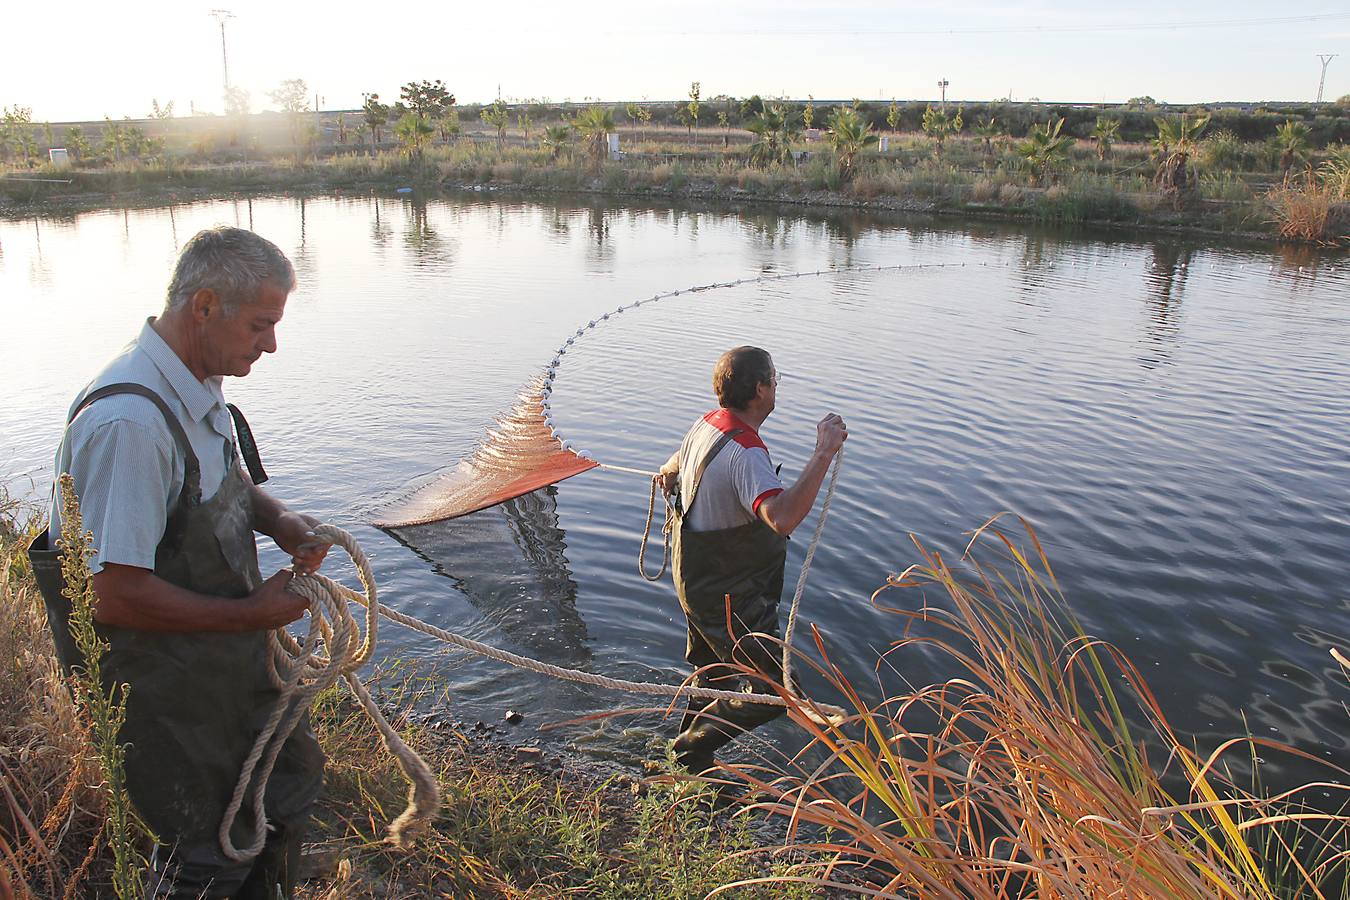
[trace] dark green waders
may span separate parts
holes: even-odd
[[[223,856],[216,834],[245,759],[279,696],[266,674],[267,632],[153,632],[99,625],[98,630],[110,647],[101,664],[105,690],[121,682],[130,686],[126,719],[119,736],[128,745],[125,768],[129,793],[136,808],[158,839],[152,859],[150,896],[175,898],[226,897],[275,899],[279,887],[285,898],[293,895],[302,836],[321,787],[324,758],[305,714],[280,752],[265,792],[269,840],[257,859],[240,863]],[[236,459],[232,459],[219,492],[204,503],[201,498],[199,463],[179,423],[161,398],[140,385],[114,385],[92,393],[80,408],[112,393],[137,393],[157,403],[186,458],[184,486],[156,552],[155,574],[166,581],[197,593],[230,598],[246,598],[261,582],[253,533],[250,490]],[[67,673],[81,661],[68,631],[69,602],[63,597],[59,558],[43,532],[29,550],[61,662]],[[248,844],[254,812],[246,800],[230,836],[235,847]]]
[[[748,666],[774,682],[782,683],[781,644],[753,634],[779,637],[778,609],[783,587],[787,541],[758,519],[739,527],[709,531],[690,531],[683,522],[697,498],[698,485],[705,469],[738,430],[724,435],[698,464],[690,495],[684,502],[673,537],[673,576],[677,594],[688,621],[686,660],[696,668],[710,667],[697,678],[700,686],[737,690],[743,681],[727,663]],[[713,753],[740,734],[783,715],[784,707],[733,700],[701,701],[691,700],[674,747],[678,762],[695,773],[712,764]],[[751,690],[762,693],[768,686],[758,678],[746,681]]]

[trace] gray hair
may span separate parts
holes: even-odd
[[[224,315],[233,316],[242,305],[256,301],[263,281],[270,281],[289,292],[295,288],[295,275],[293,265],[275,244],[248,230],[227,226],[219,226],[199,232],[186,244],[178,259],[167,293],[165,312],[184,307],[199,289],[212,289],[221,299]]]

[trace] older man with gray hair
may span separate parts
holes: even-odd
[[[321,786],[324,757],[305,717],[282,749],[265,790],[268,842],[257,859],[239,862],[224,856],[216,833],[247,754],[279,696],[266,675],[267,632],[301,618],[308,602],[287,590],[293,570],[260,577],[254,533],[269,535],[302,573],[317,569],[329,548],[312,533],[317,520],[291,511],[256,486],[266,478],[244,417],[223,399],[222,375],[246,376],[262,354],[277,351],[276,329],[296,280],[292,265],[274,244],[244,229],[219,227],[196,234],[180,255],[162,314],[145,322],[138,337],[107,365],[74,400],[56,459],[56,474],[72,474],[96,554],[91,563],[97,626],[110,647],[103,661],[104,686],[129,685],[126,720],[119,738],[129,745],[124,763],[131,800],[156,837],[150,892],[155,897],[292,897],[302,835]],[[81,662],[70,635],[55,541],[61,527],[59,498],[52,506],[50,526],[30,551],[61,661],[67,670]],[[246,803],[237,820],[234,845],[247,846],[253,811]]]

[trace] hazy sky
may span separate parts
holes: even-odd
[[[1151,0],[1092,8],[1065,0],[936,3],[880,2],[815,3],[798,0],[699,0],[653,5],[612,0],[358,5],[296,3],[285,0],[221,0],[235,14],[226,27],[231,82],[250,91],[254,111],[272,106],[265,94],[285,78],[302,78],[327,108],[357,108],[364,90],[391,101],[406,80],[441,78],[464,104],[502,97],[583,100],[674,99],[699,79],[705,99],[717,94],[921,99],[937,96],[937,79],[949,80],[948,98],[1118,101],[1145,94],[1170,102],[1217,100],[1312,100],[1317,92],[1321,53],[1340,53],[1327,70],[1326,98],[1350,93],[1350,14],[1344,1],[1316,0],[1307,8],[1243,0],[1181,4]],[[38,121],[148,115],[152,99],[175,102],[175,112],[222,109],[221,36],[210,6],[166,0],[142,0],[129,4],[67,0],[55,4],[10,3],[0,17],[0,105],[29,105]]]

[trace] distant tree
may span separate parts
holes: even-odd
[[[764,103],[761,97],[757,94],[749,97],[741,101],[740,106],[741,115],[743,120],[748,119],[753,116],[757,116],[764,111]]]
[[[892,132],[897,131],[901,120],[900,110],[896,101],[892,99],[888,106],[886,118],[887,125]]]
[[[1341,144],[1326,148],[1329,156],[1318,169],[1318,179],[1334,198],[1342,202],[1350,199],[1350,145]]]
[[[698,126],[701,106],[700,100],[701,90],[701,86],[699,81],[693,81],[691,85],[688,95],[690,99],[687,107],[690,126],[690,133],[692,136],[692,128]]]
[[[1207,114],[1196,118],[1183,113],[1178,119],[1154,118],[1158,133],[1153,143],[1161,159],[1155,178],[1155,183],[1164,195],[1170,198],[1174,206],[1179,209],[1191,203],[1198,194],[1198,181],[1190,165],[1190,157],[1195,151],[1197,142],[1211,119]]]
[[[803,109],[802,114],[803,125],[804,129],[809,130],[813,128],[814,116],[815,112],[813,95],[808,94],[808,100]]]
[[[126,129],[119,123],[105,116],[104,120],[105,124],[102,136],[101,152],[116,162],[121,160],[129,151],[129,136]]]
[[[870,146],[875,145],[878,141],[878,136],[872,132],[870,126],[855,108],[840,108],[835,110],[829,120],[828,141],[835,154],[842,177],[847,180],[853,176],[857,156]]]
[[[983,150],[986,155],[993,155],[993,140],[1003,134],[1003,128],[998,122],[996,117],[991,115],[981,122],[977,122],[973,130],[981,141]]]
[[[241,88],[232,86],[224,92],[224,103],[225,115],[237,117],[246,116],[250,113],[251,101],[249,92]]]
[[[168,119],[173,117],[174,101],[170,99],[162,108],[157,100],[152,98],[152,107],[150,117],[156,119]]]
[[[417,117],[426,121],[432,121],[456,103],[455,96],[448,91],[443,81],[437,80],[433,82],[424,80],[419,82],[413,81],[402,86],[400,90],[400,99]]]
[[[308,109],[308,88],[303,79],[289,79],[281,82],[276,90],[268,92],[269,99],[287,116],[292,145],[299,148],[301,142],[300,125],[300,115]]]
[[[636,102],[627,102],[624,107],[625,113],[631,125],[634,125],[639,122],[641,118],[640,111],[641,107]]]
[[[480,113],[481,120],[486,124],[495,128],[498,149],[501,150],[504,146],[504,139],[505,131],[509,123],[509,113],[507,104],[502,99],[497,99],[493,104],[483,107]]]
[[[935,140],[935,154],[940,156],[946,138],[961,131],[963,124],[962,111],[959,107],[954,115],[948,113],[944,110],[936,110],[928,104],[925,109],[922,121],[922,129]]]
[[[646,130],[650,125],[652,118],[652,111],[650,106],[643,105],[638,107],[638,114],[643,127],[640,133],[640,138],[644,138]]]
[[[65,137],[66,149],[75,155],[76,160],[83,162],[88,160],[92,153],[92,147],[82,128],[78,126],[71,126],[66,129]]]
[[[1070,136],[1060,134],[1066,119],[1062,118],[1031,126],[1027,139],[1016,145],[1015,150],[1027,163],[1034,183],[1040,185],[1045,177],[1065,161],[1074,139]]]
[[[1310,145],[1310,129],[1301,121],[1290,119],[1276,128],[1275,142],[1280,151],[1279,164],[1282,171],[1282,177],[1287,180],[1294,165],[1299,162],[1307,162]]]
[[[396,123],[394,129],[395,135],[401,146],[410,158],[420,158],[423,146],[434,132],[434,127],[425,119],[418,116],[415,112],[407,111]]]
[[[723,110],[718,110],[717,115],[718,124],[723,130],[723,143],[725,147],[729,140],[730,129],[729,126],[729,119],[727,111]]]
[[[1350,94],[1346,94],[1339,97],[1335,102],[1335,106],[1345,109],[1350,109]]]
[[[1096,144],[1099,160],[1104,161],[1108,158],[1112,146],[1118,138],[1121,124],[1120,120],[1104,116],[1098,116],[1090,136]]]
[[[559,125],[546,127],[541,141],[542,145],[550,150],[550,157],[555,160],[560,156],[561,152],[570,145],[573,135],[573,130],[571,125],[564,123]]]
[[[753,165],[766,166],[775,164],[782,165],[791,160],[791,146],[800,133],[796,114],[781,103],[771,103],[764,107],[746,126],[755,136],[750,148],[750,159]]]
[[[283,112],[295,115],[308,110],[308,100],[309,94],[307,86],[303,79],[289,79],[281,82],[277,89],[268,92],[268,96],[275,105]]]
[[[518,113],[516,117],[517,126],[522,132],[524,140],[528,144],[530,137],[530,132],[533,121],[527,108]]]
[[[598,166],[607,156],[607,134],[616,130],[612,110],[597,106],[590,106],[576,114],[571,124],[582,138],[589,156]]]
[[[438,116],[436,120],[436,125],[442,140],[447,142],[458,137],[461,131],[460,118],[460,111],[458,107],[452,105]]]
[[[5,106],[0,114],[0,149],[8,159],[12,154],[21,161],[26,162],[36,154],[36,143],[32,134],[32,122],[31,107],[16,106],[12,107]]]
[[[1131,98],[1124,104],[1128,108],[1147,110],[1152,110],[1157,108],[1159,104],[1153,97],[1145,95]]]
[[[380,102],[378,93],[366,94],[362,110],[364,127],[370,135],[373,145],[378,145],[380,138],[380,130],[389,120],[390,110],[389,105]]]

